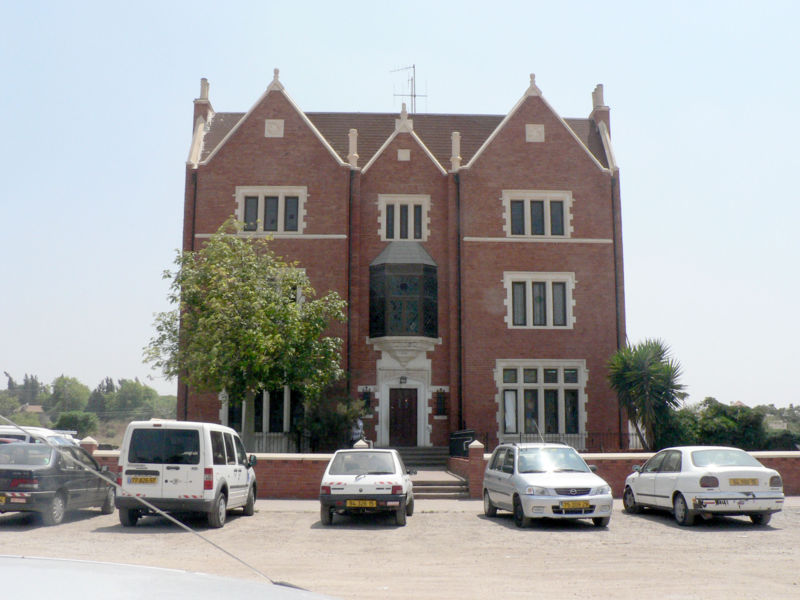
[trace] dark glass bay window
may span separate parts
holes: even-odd
[[[437,270],[435,266],[424,264],[402,264],[385,263],[370,266],[370,337],[399,336],[409,336],[438,337],[438,299]]]

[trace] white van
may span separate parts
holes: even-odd
[[[244,446],[235,430],[222,425],[209,423],[155,419],[148,421],[134,421],[129,424],[124,435],[119,458],[119,486],[115,501],[123,527],[134,526],[140,517],[153,512],[137,498],[142,498],[157,508],[169,512],[197,512],[206,514],[209,526],[217,528],[224,526],[227,509],[241,507],[246,516],[253,515],[257,488],[254,467],[257,458],[253,455],[247,457]]]

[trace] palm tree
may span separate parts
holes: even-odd
[[[608,377],[611,388],[617,393],[620,405],[626,410],[629,419],[633,423],[640,441],[647,450],[653,450],[656,429],[670,410],[679,408],[686,395],[683,391],[684,386],[678,382],[681,372],[680,364],[670,356],[670,349],[662,340],[647,339],[640,344],[619,349],[610,359],[608,365]]]

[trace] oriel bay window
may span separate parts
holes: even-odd
[[[504,274],[504,283],[507,294],[508,314],[506,318],[510,328],[571,328],[573,324],[572,307],[573,302],[572,298],[575,282],[573,273],[532,273],[510,272]]]
[[[585,420],[582,414],[582,393],[585,383],[585,369],[583,361],[569,361],[561,363],[557,361],[498,361],[499,388],[501,393],[501,434],[516,436],[524,433],[529,441],[537,440],[540,435],[549,440],[557,440],[560,435],[570,435],[583,433],[582,424]]]
[[[425,250],[419,244],[407,245],[395,243],[388,246],[370,266],[370,337],[405,336],[417,336],[433,338],[438,337],[438,296],[437,267]]]

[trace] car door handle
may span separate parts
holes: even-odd
[[[166,469],[169,470],[178,470],[181,468],[178,466],[166,466]]]

